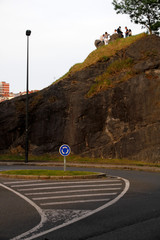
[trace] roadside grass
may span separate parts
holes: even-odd
[[[0,172],[1,174],[18,175],[26,175],[43,176],[49,176],[47,177],[52,176],[78,176],[91,175],[98,174],[94,172],[80,171],[71,171],[55,170],[42,170],[37,169],[35,170],[14,170],[4,171]]]
[[[104,165],[102,164],[115,165],[126,165],[141,166],[156,167],[160,167],[160,161],[153,163],[154,162],[142,161],[127,159],[107,159],[97,158],[83,157],[76,155],[74,155],[70,154],[66,159],[67,163],[88,164],[99,164]],[[29,155],[28,160],[29,163],[33,163],[40,162],[44,164],[48,162],[51,164],[58,163],[63,164],[64,160],[63,157],[58,154],[56,155],[48,154],[45,154],[41,155]],[[0,157],[0,161],[3,162],[7,162],[7,161],[11,162],[24,163],[25,159],[24,155],[14,154],[1,154]]]

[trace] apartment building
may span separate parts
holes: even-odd
[[[16,97],[21,96],[26,94],[26,92],[21,92],[14,94],[16,93],[10,93],[9,90],[10,86],[9,83],[7,83],[3,81],[4,82],[0,82],[0,102],[7,100],[9,100]],[[30,94],[36,92],[38,92],[38,90],[32,90],[27,92]]]
[[[9,97],[10,93],[9,92],[9,83],[7,83],[3,81],[4,82],[0,82],[0,96],[3,97]]]

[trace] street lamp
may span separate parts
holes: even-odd
[[[26,138],[25,153],[25,163],[28,163],[28,90],[29,74],[29,36],[31,35],[31,31],[29,30],[26,31],[27,41],[27,69],[26,84]]]

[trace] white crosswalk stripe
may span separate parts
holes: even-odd
[[[58,196],[54,197],[56,196],[48,197],[34,198],[31,199],[35,200],[41,200],[56,199],[68,198],[72,198],[75,197],[73,198],[81,197],[100,196],[116,195],[118,193],[97,193],[95,194],[85,194],[77,195],[71,196],[73,195],[62,196]]]
[[[5,182],[6,185],[10,185],[10,187],[21,193],[29,198],[42,208],[48,206],[54,208],[61,205],[64,208],[68,208],[72,203],[72,207],[76,208],[85,209],[86,208],[85,203],[87,204],[87,207],[92,209],[97,202],[96,208],[102,202],[106,202],[112,199],[118,195],[123,188],[123,184],[122,180],[114,178],[105,178],[107,179],[83,180],[68,180],[64,181],[64,180],[59,181],[51,180],[50,181],[44,180],[29,180],[21,181],[23,180],[11,181]]]
[[[10,184],[21,184],[19,183],[23,184],[30,183],[35,183],[35,181],[38,182],[43,182],[43,180],[24,180],[26,181],[20,180],[21,181],[16,180],[18,181],[11,181],[3,182],[3,184],[7,185],[11,185],[12,188],[12,185]]]
[[[46,183],[42,182],[44,183],[40,182],[42,183],[25,184],[25,187],[32,186],[30,187],[35,186],[41,186],[48,185],[46,186],[53,185],[60,185],[73,184],[77,184],[76,182],[72,182],[64,181],[62,182],[48,182]],[[109,180],[101,181],[103,180],[92,181],[94,180],[90,181],[89,180],[87,181],[81,181],[81,183],[91,183],[95,182],[97,183],[101,183],[106,182],[104,183],[109,182],[107,183],[111,182],[113,183],[114,182],[119,182],[119,180]],[[24,187],[24,184],[17,185],[17,184],[15,185],[11,185],[11,187]]]
[[[64,204],[62,205],[66,204],[70,204],[81,203],[85,203],[100,202],[105,202],[111,200],[106,198],[104,199],[97,199],[99,200],[95,199],[85,200],[69,201],[59,202],[52,202],[39,204],[42,206],[60,205]]]
[[[31,188],[17,189],[17,190],[22,192],[29,191],[35,191],[39,190],[40,192],[40,190],[55,189],[71,188],[75,188],[75,185],[73,185],[68,187],[64,186],[66,187],[62,186],[54,187],[49,187],[35,188]],[[118,183],[116,184],[103,184],[99,185],[95,184],[91,186],[92,185],[76,185],[76,188],[81,188],[92,187],[96,187],[100,186],[100,187],[104,186],[102,187],[106,186],[104,187],[111,186],[120,186],[121,184],[122,183]]]
[[[92,191],[90,192],[100,191],[104,191],[107,189],[105,188],[97,188],[93,189],[87,189],[77,190],[79,189],[75,190],[59,191],[56,192],[55,190],[54,193],[54,194],[63,193],[68,193],[83,192],[88,192]],[[24,195],[28,196],[41,195],[48,195],[53,194],[53,192],[39,192],[35,193],[27,193]],[[108,191],[116,190],[120,190],[122,188],[107,188]]]

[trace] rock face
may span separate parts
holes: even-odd
[[[109,42],[115,41],[116,39],[121,38],[122,38],[122,35],[120,34],[112,34],[110,37]],[[94,44],[97,49],[102,46],[106,44],[102,41],[100,40],[95,40]]]
[[[122,35],[120,34],[114,33],[116,34],[112,34],[110,37],[109,43],[110,42],[117,40],[115,39],[122,38]]]
[[[104,42],[100,40],[95,40],[95,43],[94,43],[97,49],[98,47],[99,49],[99,47],[104,45]]]
[[[85,156],[108,158],[126,158],[152,161],[154,162],[160,160],[160,38],[154,35],[151,35],[141,39],[133,44],[117,53],[116,55],[105,61],[97,62],[96,64],[76,72],[70,76],[39,92],[29,95],[29,129],[30,151],[36,154],[48,152],[57,153],[60,145],[64,143],[69,144],[74,154]],[[2,152],[19,147],[25,148],[25,96],[0,103],[0,152]],[[102,74],[112,62],[126,58],[132,59],[132,75],[129,79],[116,83],[87,98],[87,93],[95,82],[96,77]]]

